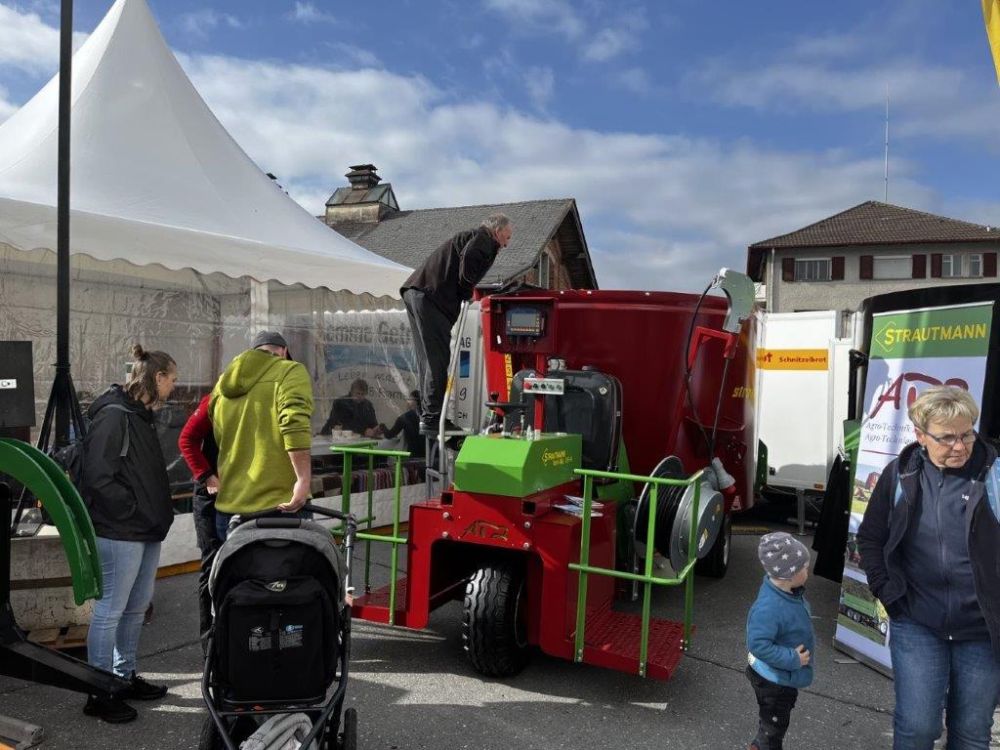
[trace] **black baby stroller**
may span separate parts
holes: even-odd
[[[209,584],[216,618],[207,645],[202,690],[209,714],[202,729],[200,750],[234,750],[251,736],[296,737],[308,750],[355,750],[357,714],[352,707],[343,712],[350,647],[350,569],[356,526],[353,516],[307,504],[304,510],[343,521],[345,534],[343,556],[329,530],[317,523],[274,511],[243,516],[218,552],[212,568]]]

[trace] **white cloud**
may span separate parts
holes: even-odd
[[[344,42],[337,42],[329,45],[347,61],[358,65],[362,67],[381,67],[381,62],[377,56],[368,50],[352,44]]]
[[[188,35],[205,40],[218,26],[225,26],[232,29],[240,29],[245,25],[236,17],[230,14],[222,13],[211,8],[204,8],[199,10],[181,14],[178,19],[181,27]]]
[[[59,50],[58,7],[53,26],[46,23],[38,13],[52,14],[46,2],[33,2],[29,11],[20,11],[0,3],[0,67],[8,66],[20,69],[34,75],[47,75],[55,72],[59,62]],[[86,40],[89,35],[85,33],[73,32],[73,50],[77,50]]]
[[[392,182],[404,209],[566,197],[577,198],[602,287],[696,289],[722,266],[743,268],[747,244],[792,230],[881,194],[882,159],[856,159],[844,152],[793,153],[764,149],[747,142],[729,144],[687,136],[600,132],[576,127],[482,101],[455,102],[423,78],[397,75],[383,70],[345,71],[202,56],[184,62],[195,83],[221,121],[261,167],[281,175],[284,186],[309,210],[317,214],[350,163],[374,162],[385,180]],[[934,208],[934,195],[912,179],[913,167],[900,159],[894,165],[893,191],[896,202],[920,208]]]
[[[615,29],[607,28],[602,30],[583,47],[583,55],[585,59],[597,62],[605,62],[618,56],[630,48],[632,37],[630,32],[626,29],[621,28]]]
[[[297,22],[310,23],[316,23],[320,22],[329,23],[333,23],[337,21],[334,15],[320,10],[311,2],[306,2],[296,1],[293,9],[289,14],[289,18]]]
[[[554,30],[572,40],[580,38],[584,33],[586,24],[572,4],[566,0],[485,0],[486,7],[503,15],[511,22],[515,31],[529,31]]]
[[[652,93],[655,87],[648,73],[643,68],[630,68],[616,74],[613,81],[626,90],[639,95],[646,95]]]
[[[531,100],[538,109],[544,110],[553,96],[555,85],[555,76],[553,70],[548,67],[531,67],[525,73],[525,85]]]
[[[5,5],[0,4],[0,64],[13,66],[32,72],[46,71],[58,64],[59,46],[59,31],[45,23],[36,12],[20,13]]]

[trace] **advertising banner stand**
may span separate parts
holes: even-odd
[[[997,358],[1000,353],[1000,322],[1000,285],[970,285],[896,293],[868,299],[862,306],[865,316],[864,339],[867,361],[858,390],[861,396],[856,413],[861,424],[857,452],[851,451],[853,481],[850,490],[850,522],[834,647],[885,674],[892,676],[889,643],[892,625],[883,606],[869,593],[855,538],[870,496],[883,470],[916,435],[907,415],[909,405],[929,386],[944,384],[966,388],[979,404],[982,412],[975,428],[988,437],[998,435]]]

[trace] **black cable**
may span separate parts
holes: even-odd
[[[689,360],[689,354],[693,332],[701,305],[714,284],[713,280],[701,294],[696,305],[689,328],[685,347],[682,355],[684,359],[685,373],[685,386],[688,404],[696,425],[701,433],[709,451],[709,462],[712,457],[711,453],[713,448],[714,438],[710,439],[708,434],[699,420],[691,389],[691,370]]]
[[[727,357],[724,364],[720,386],[719,395],[717,400],[716,409],[712,430],[709,454],[709,463],[714,457],[714,448],[717,435],[717,431],[723,397],[724,397],[727,374],[731,360]]]

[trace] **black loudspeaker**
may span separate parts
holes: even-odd
[[[33,373],[32,344],[30,341],[0,341],[0,428],[22,428],[35,426],[35,403]]]

